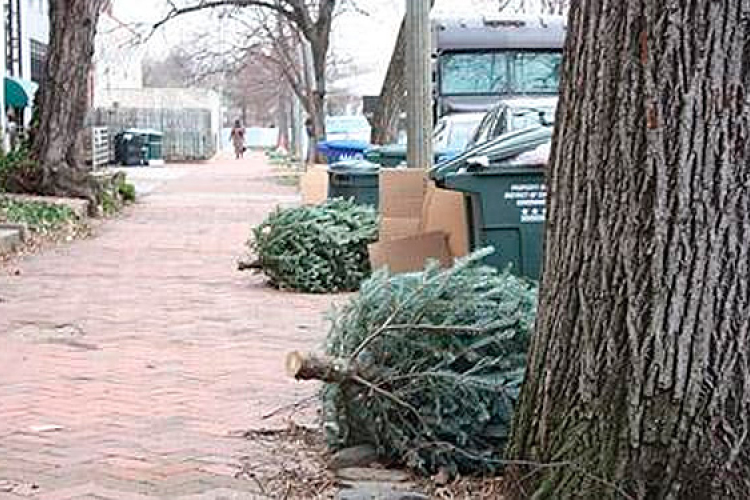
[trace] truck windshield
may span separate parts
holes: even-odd
[[[460,52],[444,53],[440,59],[441,95],[476,95],[499,94],[553,94],[558,92],[560,66],[562,55],[559,51],[495,51],[491,52]]]

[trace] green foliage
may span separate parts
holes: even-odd
[[[32,201],[21,201],[0,196],[0,221],[26,225],[31,230],[37,232],[47,232],[57,230],[67,223],[75,220],[76,216],[74,212],[68,207],[47,203]]]
[[[287,209],[277,209],[261,224],[253,230],[251,240],[247,243],[257,257],[262,269],[275,287],[313,293],[339,292],[357,290],[361,282],[369,276],[370,270],[367,245],[377,240],[378,218],[373,208],[358,205],[349,200],[336,199],[317,206],[306,206]]]
[[[118,172],[116,174],[101,177],[99,180],[101,187],[98,202],[104,214],[111,215],[118,213],[124,204],[135,202],[136,196],[136,191],[135,186],[127,181],[126,173]]]
[[[26,147],[22,147],[9,152],[4,152],[0,147],[0,192],[5,192],[24,191],[21,187],[38,175],[38,165],[31,157],[29,151]]]
[[[133,203],[136,199],[136,190],[135,186],[131,183],[127,182],[125,178],[123,178],[116,188],[122,200],[127,203]]]
[[[121,205],[118,198],[116,192],[108,191],[101,191],[99,202],[102,212],[106,215],[113,215],[120,211]]]
[[[491,249],[459,261],[452,269],[442,270],[432,264],[424,272],[391,276],[382,270],[363,284],[359,294],[340,310],[334,312],[326,349],[328,355],[335,359],[349,360],[366,382],[351,380],[341,384],[326,384],[322,390],[325,426],[330,445],[335,449],[363,444],[373,444],[385,458],[404,463],[419,472],[430,474],[444,468],[449,473],[492,473],[499,470],[524,370],[527,347],[533,328],[536,306],[536,287],[509,273],[482,266],[479,262]]]

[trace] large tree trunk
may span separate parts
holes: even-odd
[[[406,47],[406,29],[404,20],[401,24],[397,39],[379,98],[378,103],[371,120],[372,129],[371,140],[373,144],[385,144],[396,142],[398,135],[398,127],[400,115],[405,110],[406,94],[405,59]]]
[[[317,144],[326,137],[326,129],[325,122],[326,110],[327,86],[326,72],[332,20],[333,1],[323,2],[328,4],[328,11],[324,14],[324,8],[321,4],[318,22],[316,26],[317,37],[309,37],[311,50],[314,84],[311,101],[312,125],[311,147],[315,147],[316,155],[316,162],[324,162],[317,152]]]
[[[375,111],[371,120],[372,129],[371,140],[372,144],[386,144],[394,142],[398,139],[398,127],[401,114],[405,111],[406,101],[406,54],[407,34],[405,18],[401,24],[396,42]],[[431,6],[434,6],[434,0],[431,0]]]
[[[39,121],[32,146],[33,154],[41,164],[41,178],[38,190],[41,194],[93,198],[95,191],[89,179],[89,171],[79,157],[77,140],[82,129],[88,108],[88,81],[94,49],[94,40],[97,22],[104,0],[50,0],[49,5],[49,14],[51,29],[51,39],[45,72],[45,81],[39,92],[36,102],[39,107]]]
[[[582,0],[572,3],[561,97],[548,180],[549,193],[544,272],[537,327],[507,458],[549,464],[531,472],[517,466],[508,472],[517,497],[546,499],[630,497],[640,499],[750,499],[750,370],[750,137],[747,91],[750,86],[750,0],[695,0],[688,2],[647,0],[609,1]]]
[[[283,85],[279,91],[278,98],[277,120],[278,132],[277,146],[287,151],[291,151],[290,142],[290,107],[290,96],[285,85]]]

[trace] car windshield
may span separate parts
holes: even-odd
[[[560,66],[562,55],[559,51],[494,51],[492,52],[457,52],[444,54],[441,58],[441,93],[445,95],[478,95],[514,93],[519,94],[550,94],[558,92]]]
[[[459,123],[456,123],[451,130],[447,143],[447,148],[450,150],[463,150],[467,144],[477,126],[477,122],[463,122]]]
[[[330,134],[337,134],[358,131],[365,130],[370,126],[365,117],[359,117],[353,116],[351,117],[329,117],[326,121],[326,131]]]

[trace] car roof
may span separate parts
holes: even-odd
[[[504,98],[493,106],[492,109],[496,109],[500,107],[519,108],[549,108],[556,107],[558,100],[558,96],[540,97],[535,97],[519,96],[517,97]]]
[[[327,123],[357,124],[364,123],[368,123],[367,118],[361,115],[342,115],[340,116],[327,116],[325,119]]]
[[[439,119],[440,121],[453,122],[478,122],[486,114],[483,112],[464,112],[462,113],[456,113],[443,116]]]

